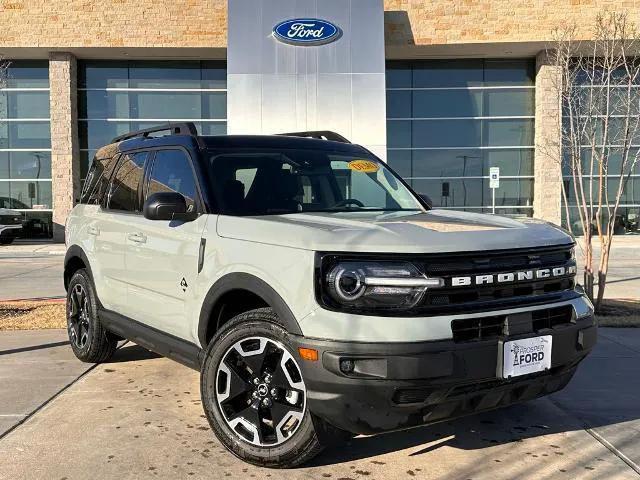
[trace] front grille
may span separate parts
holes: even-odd
[[[559,247],[505,251],[498,251],[467,254],[442,255],[437,258],[421,260],[427,276],[444,278],[444,287],[428,290],[421,303],[417,308],[425,313],[439,311],[444,313],[454,311],[477,311],[501,304],[525,304],[541,296],[550,296],[574,289],[574,274],[545,278],[535,278],[516,281],[497,282],[498,274],[508,274],[533,270],[576,267],[571,255],[571,245]],[[489,275],[497,280],[490,283],[454,286],[452,279],[456,277],[470,277],[475,281],[476,276]]]
[[[22,223],[22,218],[18,215],[0,215],[0,225],[18,225]]]
[[[537,333],[543,330],[566,326],[572,324],[574,320],[572,305],[542,309],[510,315],[489,316],[485,317],[452,320],[451,326],[454,342],[464,342],[496,339],[500,337],[507,337],[509,332],[517,331],[517,334]]]
[[[548,309],[536,310],[532,312],[532,326],[534,331],[536,332],[547,329],[552,329],[559,326],[564,326],[570,324],[574,321],[573,316],[573,308],[569,305],[565,306]]]
[[[480,318],[460,319],[451,321],[451,326],[453,334],[453,338],[455,342],[462,342],[476,340],[482,340],[499,337],[503,334],[504,324],[506,318],[505,314],[500,316],[493,316]]]

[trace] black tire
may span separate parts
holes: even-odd
[[[278,323],[278,318],[271,308],[261,308],[238,315],[222,327],[209,344],[206,350],[201,372],[201,392],[202,402],[206,416],[212,429],[218,438],[227,449],[242,460],[258,466],[278,468],[291,468],[305,463],[321,452],[323,448],[318,435],[323,429],[324,425],[322,421],[310,413],[306,403],[306,389],[304,395],[304,403],[301,409],[302,418],[290,435],[281,443],[271,446],[267,445],[261,446],[253,444],[232,428],[225,418],[217,396],[220,380],[218,370],[224,358],[238,342],[257,337],[267,339],[286,349],[279,358],[283,359],[287,351],[298,365],[298,370],[301,379],[302,372],[299,368],[300,360],[295,359],[288,338],[288,333]],[[248,403],[253,401],[248,391],[241,394],[246,396],[241,405],[249,412]],[[272,404],[285,405],[284,400],[276,395]],[[263,428],[272,429],[277,417],[271,415],[271,425]],[[270,367],[264,367],[265,361],[260,361],[262,371],[266,372]],[[263,424],[262,414],[254,413]],[[264,411],[262,406],[257,406],[254,411]],[[273,376],[277,377],[278,373],[272,370]],[[251,385],[248,380],[241,385]],[[276,348],[273,343],[268,343],[272,348]],[[259,396],[256,404],[262,403]],[[231,390],[230,382],[228,396]]]
[[[0,245],[9,245],[13,243],[14,242],[14,238],[0,238]]]
[[[92,363],[101,363],[110,359],[117,348],[117,338],[103,328],[97,314],[97,304],[95,291],[92,280],[85,269],[80,269],[74,273],[69,282],[67,296],[67,328],[71,347],[76,357],[83,362]],[[87,313],[79,320],[78,304],[81,304]],[[85,292],[86,300],[80,300],[79,291]]]

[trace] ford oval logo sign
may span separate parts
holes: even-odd
[[[278,40],[285,43],[293,45],[309,46],[329,43],[338,39],[342,33],[339,27],[325,20],[304,18],[302,19],[293,19],[284,21],[276,25],[273,29],[273,36]]]

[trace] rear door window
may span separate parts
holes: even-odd
[[[140,212],[139,190],[144,174],[144,165],[149,152],[138,152],[131,154],[123,154],[118,165],[109,189],[106,206],[108,209],[129,212]]]

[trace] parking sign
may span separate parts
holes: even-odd
[[[499,167],[490,167],[490,185],[489,185],[491,189],[495,189],[499,188],[500,172],[500,171]]]

